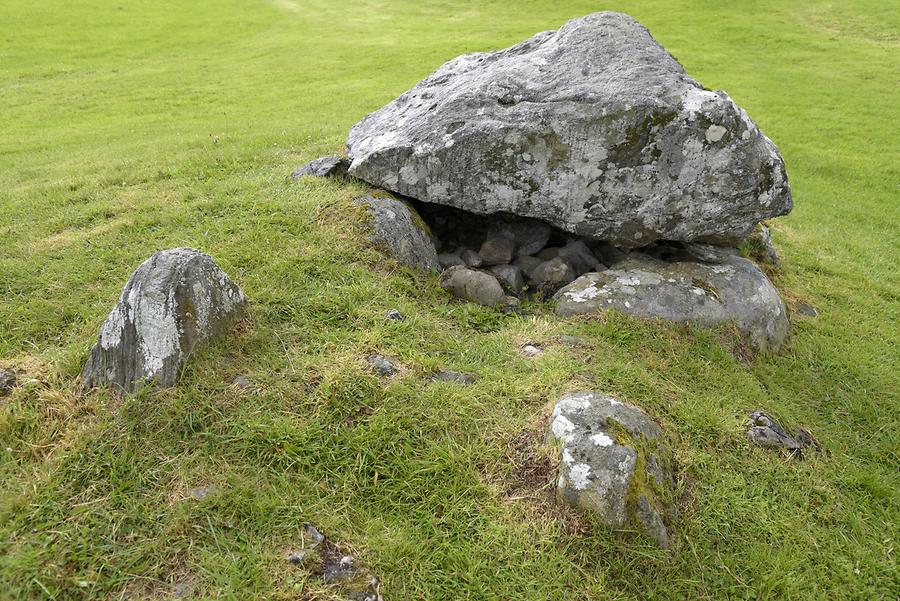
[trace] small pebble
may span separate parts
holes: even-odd
[[[450,370],[441,370],[432,375],[432,381],[439,382],[450,382],[465,385],[470,385],[473,381],[473,377],[463,373]]]
[[[396,320],[401,321],[406,318],[396,309],[389,309],[386,314],[387,319],[392,320]]]
[[[10,393],[17,383],[17,376],[15,371],[6,369],[0,369],[0,397],[5,396]]]
[[[801,315],[805,317],[817,317],[818,313],[816,309],[811,305],[807,303],[799,303],[796,307],[796,312]]]
[[[526,344],[521,348],[521,352],[527,357],[535,357],[541,355],[544,350],[539,347],[532,344]]]

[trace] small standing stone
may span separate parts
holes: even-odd
[[[131,392],[142,382],[151,381],[162,387],[173,386],[188,357],[211,339],[224,335],[244,314],[247,304],[245,294],[216,264],[210,256],[194,249],[178,248],[156,253],[136,270],[125,285],[118,302],[100,328],[99,337],[82,372],[83,385],[87,389],[97,386],[110,386],[122,392]]]

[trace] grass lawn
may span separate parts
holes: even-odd
[[[900,511],[900,165],[898,84],[900,9],[886,0],[633,1],[255,0],[85,0],[36,2],[0,0],[0,367],[19,367],[21,386],[0,403],[0,597],[7,599],[169,598],[175,584],[187,584],[195,598],[328,599],[334,593],[283,556],[299,544],[302,523],[313,523],[380,575],[387,599],[898,599]],[[613,313],[605,318],[561,320],[542,304],[519,316],[450,301],[435,278],[403,270],[368,245],[352,202],[364,185],[287,177],[299,162],[342,150],[347,128],[459,53],[503,47],[601,8],[635,15],[706,87],[726,89],[782,149],[797,208],[772,224],[784,266],[772,277],[790,305],[808,301],[820,317],[793,317],[792,336],[780,355],[744,360],[730,350],[728,333],[637,321]],[[684,489],[671,553],[556,508],[523,474],[523,441],[538,440],[551,404],[565,392],[585,388],[620,396],[646,409],[671,433]],[[76,396],[76,380],[97,331],[130,273],[153,251],[188,245],[209,252],[252,299],[251,317],[235,336],[195,357],[177,389],[142,392],[121,401],[104,392]],[[813,432],[824,449],[800,461],[749,445],[741,433],[748,413],[759,407]],[[362,357],[376,351],[398,356],[409,371],[390,382],[378,380]],[[429,382],[429,373],[440,367],[478,374],[472,387]],[[548,352],[529,360],[517,351],[522,342],[543,342]],[[256,389],[245,393],[228,384],[237,374],[248,374]],[[578,348],[555,343],[563,333],[585,338]],[[387,309],[398,308],[408,320],[386,321]],[[213,491],[199,501],[189,491],[203,485]]]

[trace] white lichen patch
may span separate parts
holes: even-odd
[[[598,288],[594,282],[582,289],[576,289],[566,292],[565,295],[574,302],[582,303],[593,299],[602,294],[607,293],[603,288]]]
[[[111,312],[102,325],[100,330],[99,341],[101,348],[108,350],[115,347],[120,344],[125,325],[125,317],[121,304],[118,304]]]
[[[590,485],[590,481],[589,477],[591,470],[590,466],[584,463],[580,463],[572,466],[569,470],[569,479],[571,482],[573,488],[577,490],[584,490]]]
[[[720,125],[712,125],[705,131],[705,136],[708,142],[713,143],[720,141],[724,136],[728,132],[726,128]]]
[[[553,420],[551,426],[551,430],[554,436],[559,439],[564,440],[575,431],[575,426],[565,415],[557,415]]]
[[[596,445],[600,447],[613,446],[614,442],[612,438],[606,434],[601,432],[590,436],[590,440]]]

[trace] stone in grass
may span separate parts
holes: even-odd
[[[390,377],[402,371],[402,366],[398,359],[382,354],[371,354],[366,357],[366,360],[375,372],[382,377]]]
[[[454,266],[444,271],[440,277],[439,283],[442,288],[449,291],[456,297],[483,305],[488,306],[504,305],[507,297],[497,279],[490,274],[458,266]]]
[[[386,317],[388,320],[401,321],[405,320],[405,316],[397,309],[389,309],[386,313]]]
[[[818,312],[810,303],[801,302],[795,307],[795,312],[801,316],[805,317],[809,317],[813,318],[818,316]]]
[[[303,548],[287,552],[288,563],[308,570],[336,589],[341,596],[351,601],[383,601],[379,579],[353,557],[342,550],[312,525],[306,523],[303,527]]]
[[[782,448],[791,451],[796,451],[801,449],[804,445],[800,443],[797,439],[789,434],[770,416],[762,411],[754,411],[750,417],[750,425],[746,433],[747,437],[756,444],[766,447]]]
[[[340,157],[322,157],[313,160],[297,168],[292,174],[292,179],[298,179],[305,176],[328,177],[346,177],[350,162],[346,158]]]
[[[131,392],[143,382],[151,382],[162,387],[172,387],[189,356],[208,342],[227,333],[244,314],[247,304],[245,294],[216,264],[210,256],[194,249],[178,248],[159,252],[139,266],[125,285],[118,302],[100,328],[99,337],[82,372],[84,389],[106,385],[124,393]]]
[[[442,369],[434,373],[431,378],[433,382],[444,382],[455,383],[463,385],[470,385],[474,380],[474,376],[451,370],[446,370]]]
[[[385,198],[368,196],[357,199],[357,203],[366,207],[372,219],[373,232],[371,238],[373,242],[386,246],[398,262],[411,268],[426,271],[440,271],[440,264],[435,247],[425,223],[414,209],[402,201],[392,197]]]
[[[8,369],[0,369],[0,397],[7,396],[17,384],[17,375],[15,371]]]
[[[670,537],[664,521],[674,482],[668,465],[667,454],[661,443],[661,428],[641,410],[595,392],[579,392],[564,396],[557,402],[551,417],[547,435],[548,441],[559,445],[560,469],[557,481],[557,491],[559,498],[577,508],[595,513],[603,522],[615,529],[634,527],[644,532],[663,547],[669,547]]]
[[[527,343],[520,348],[522,354],[526,357],[531,358],[539,356],[543,354],[544,350],[539,346],[535,344]]]
[[[555,294],[557,314],[564,317],[594,313],[603,310],[614,309],[637,317],[652,318],[710,326],[732,322],[749,337],[752,344],[761,351],[776,351],[786,339],[789,325],[784,304],[777,290],[755,264],[749,260],[725,253],[715,264],[691,260],[663,261],[638,253],[632,253],[629,258],[618,262],[615,268],[598,273],[585,274]]]
[[[492,236],[486,240],[480,247],[479,254],[482,258],[483,264],[487,266],[492,266],[506,264],[512,261],[515,249],[515,243],[511,238],[503,236]]]

